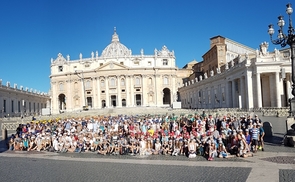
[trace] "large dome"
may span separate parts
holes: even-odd
[[[124,45],[119,42],[119,37],[116,32],[116,28],[114,31],[114,34],[112,36],[112,40],[110,44],[104,49],[101,56],[104,57],[123,57],[131,55],[131,51]]]

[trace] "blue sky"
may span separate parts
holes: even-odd
[[[209,0],[203,1],[195,0],[95,0],[1,0],[0,5],[0,66],[0,77],[5,85],[8,80],[12,84],[16,84],[46,92],[50,89],[50,58],[56,58],[58,53],[62,53],[65,57],[68,53],[72,59],[78,59],[80,53],[89,58],[92,51],[98,51],[100,55],[104,48],[110,43],[115,26],[121,42],[131,50],[133,54],[140,54],[140,49],[144,49],[144,54],[153,54],[154,48],[161,49],[164,44],[171,50],[175,51],[177,66],[182,67],[188,62],[193,60],[202,61],[202,55],[210,49],[209,39],[214,36],[221,35],[248,46],[257,49],[260,43],[265,41],[270,42],[267,30],[270,23],[276,24],[278,15],[284,15],[287,23],[287,17],[285,12],[288,1],[282,0],[278,1],[236,0]],[[273,50],[275,46],[270,44],[269,51]]]

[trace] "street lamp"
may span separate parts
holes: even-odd
[[[86,103],[87,105],[87,99],[85,91],[85,86],[84,77],[83,70],[75,70],[75,74],[82,80],[83,88],[83,94],[84,96],[83,103],[84,101],[83,105],[83,109],[87,109]],[[79,72],[81,72],[82,78],[79,74]]]
[[[295,41],[294,28],[292,24],[291,13],[292,15],[293,11],[291,4],[290,3],[285,6],[287,6],[286,13],[288,14],[289,20],[288,34],[285,34],[283,30],[283,28],[285,24],[285,22],[282,15],[281,14],[278,18],[278,23],[277,23],[279,27],[277,39],[273,40],[273,38],[272,37],[275,32],[275,31],[272,24],[269,25],[268,33],[270,36],[271,42],[276,45],[281,45],[281,47],[286,47],[284,46],[289,45],[291,50],[291,63],[292,83],[292,93],[293,97],[294,98],[290,99],[290,116],[294,115],[295,109],[295,62]]]

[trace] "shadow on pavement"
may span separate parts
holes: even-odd
[[[285,136],[272,136],[270,137],[266,137],[264,138],[265,144],[272,145],[277,145],[275,146],[282,145],[283,137]]]
[[[0,153],[4,152],[8,150],[8,141],[6,140],[1,140],[0,143]]]

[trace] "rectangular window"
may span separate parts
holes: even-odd
[[[13,114],[14,110],[14,101],[12,99],[11,104],[11,111]]]
[[[163,59],[163,63],[164,67],[166,65],[168,65],[168,60],[167,59]]]
[[[21,112],[21,103],[22,102],[18,101],[18,112]]]
[[[100,92],[105,93],[105,91],[103,90]]]
[[[125,92],[125,89],[122,89],[122,92]]]
[[[58,66],[58,70],[59,72],[63,72],[63,66]]]
[[[224,88],[222,88],[222,101],[225,102],[225,97]]]
[[[6,100],[3,100],[3,112],[6,113]]]

